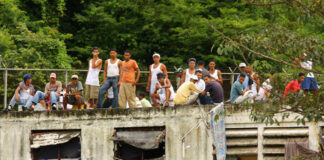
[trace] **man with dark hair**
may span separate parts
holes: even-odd
[[[155,90],[151,95],[154,107],[160,107],[161,104],[164,104],[165,106],[169,106],[169,101],[173,101],[175,94],[174,90],[173,89],[172,85],[169,79],[165,78],[164,74],[162,73],[158,73],[157,76],[158,81],[156,84]]]
[[[18,103],[24,105],[24,109],[26,109],[30,107],[32,103],[32,99],[35,93],[35,90],[32,84],[31,85],[32,80],[32,76],[28,74],[25,74],[23,77],[23,81],[19,83],[18,87],[16,88],[15,93],[11,100],[7,109],[7,110],[11,110],[17,102]]]
[[[138,97],[141,103],[142,107],[152,107],[151,103],[145,98],[145,93],[144,92],[140,92]]]
[[[196,68],[195,70],[196,64],[196,59],[194,58],[190,58],[188,64],[189,62],[188,66],[189,64],[189,68],[183,71],[183,74],[181,78],[182,78],[181,80],[181,84],[186,83],[184,82],[189,82],[192,76],[196,75],[195,74]]]
[[[201,69],[202,75],[202,77],[206,77],[204,76],[209,75],[209,71],[205,68],[205,62],[203,60],[199,60],[197,64],[197,68],[200,69]]]
[[[305,74],[303,73],[299,73],[298,78],[298,79],[290,81],[286,87],[285,88],[285,89],[283,97],[285,98],[285,97],[290,95],[288,94],[292,94],[297,91],[297,92],[300,91],[301,88],[300,85],[304,80],[305,78]]]
[[[136,84],[138,83],[140,76],[140,70],[138,66],[136,61],[131,59],[131,54],[127,49],[124,53],[124,59],[125,59],[122,63],[120,77],[118,84],[119,86],[120,84],[119,101],[119,106],[122,108],[126,108],[127,101],[128,103],[130,108],[136,107],[136,93],[135,95],[136,89]],[[135,72],[137,72],[136,80],[135,78]]]
[[[208,93],[210,93],[210,96],[214,104],[221,103],[224,101],[224,96],[223,89],[220,83],[213,79],[210,75],[206,75],[205,77],[204,75],[204,79],[206,83],[206,86],[204,92],[201,94],[206,95]]]
[[[110,59],[105,60],[104,71],[102,86],[100,88],[98,96],[98,105],[97,103],[98,108],[102,108],[102,102],[105,94],[111,86],[113,89],[113,95],[112,108],[117,108],[118,106],[118,98],[119,92],[118,87],[117,85],[120,79],[120,74],[122,63],[122,61],[117,58],[117,52],[114,48],[110,50]]]
[[[243,83],[244,83],[246,76],[245,74],[241,73],[239,76],[239,78],[233,85],[231,89],[230,100],[231,98],[231,103],[235,104],[239,104],[243,103],[247,101],[250,103],[253,101],[253,91],[252,91],[247,88],[245,88]]]

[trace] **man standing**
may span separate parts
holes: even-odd
[[[160,63],[160,55],[158,53],[154,53],[152,57],[153,57],[154,64],[150,65],[149,68],[149,75],[146,90],[150,95],[155,91],[156,83],[158,82],[157,78],[157,74],[162,73],[166,77],[164,78],[168,78],[167,70],[165,65]]]
[[[206,77],[204,76],[209,75],[209,71],[205,68],[205,62],[203,60],[199,60],[197,66],[198,69],[201,69],[202,75],[202,77]]]
[[[181,83],[182,84],[186,82],[189,82],[192,76],[196,75],[195,74],[196,68],[195,70],[196,63],[196,59],[194,58],[190,58],[189,61],[189,68],[183,71],[183,73]]]
[[[160,107],[161,104],[164,104],[165,107],[169,106],[169,101],[173,101],[175,94],[174,90],[170,81],[170,80],[164,77],[164,74],[160,73],[157,76],[158,81],[156,84],[155,90],[151,95],[154,107]]]
[[[67,88],[66,94],[65,94],[63,103],[65,110],[67,105],[67,104],[76,105],[77,105],[78,109],[81,109],[81,105],[83,101],[82,91],[83,91],[82,83],[78,80],[78,76],[76,75],[72,75],[71,80],[72,78],[72,81],[68,83]]]
[[[18,86],[15,91],[15,93],[11,100],[7,109],[7,110],[11,110],[17,102],[18,103],[24,105],[24,109],[26,109],[30,107],[32,103],[32,99],[35,93],[35,90],[32,84],[31,85],[32,80],[32,76],[28,74],[25,74],[23,77],[23,82],[20,82]]]
[[[85,98],[87,99],[90,104],[90,108],[95,108],[94,104],[97,104],[97,100],[99,91],[100,84],[99,83],[99,75],[102,65],[102,60],[98,58],[99,54],[99,49],[98,47],[94,47],[92,53],[93,57],[94,58],[89,61],[89,65],[88,72],[85,84],[86,86]]]
[[[195,84],[197,81],[198,83],[198,77],[196,75],[192,75],[194,76],[191,76],[190,81],[188,82],[183,83],[177,91],[175,96],[174,101],[176,105],[185,105],[190,104],[195,100],[196,100],[198,95],[196,94],[192,94],[192,91],[194,91],[198,93],[202,93],[203,91],[198,89]]]
[[[247,88],[246,87],[245,89],[243,84],[247,76],[241,73],[239,76],[239,78],[233,85],[231,89],[231,92],[230,97],[231,103],[236,104],[240,104],[246,102],[244,101],[248,101],[251,102],[253,99],[253,92]]]
[[[47,110],[50,110],[51,105],[52,106],[52,110],[54,110],[58,109],[56,105],[58,99],[62,90],[62,84],[61,82],[56,80],[56,75],[55,73],[51,73],[50,76],[50,82],[46,84],[45,89],[45,93],[40,91],[37,91],[32,101],[33,103],[33,105],[35,105],[41,101],[39,100],[43,100],[51,103],[47,106]],[[44,108],[45,107],[44,104],[42,104]]]
[[[129,105],[132,109],[132,107],[136,107],[136,85],[139,80],[140,76],[140,70],[135,60],[129,59],[131,58],[131,54],[130,52],[126,50],[124,53],[124,57],[125,61],[123,61],[121,69],[120,78],[118,85],[120,85],[119,100],[119,106],[122,108],[126,108],[126,103],[128,102]],[[137,72],[136,80],[135,78],[135,72]]]
[[[212,78],[210,75],[208,75],[204,77],[205,83],[206,81],[206,86],[204,92],[202,94],[206,95],[207,92],[211,93],[210,94],[210,96],[214,104],[217,103],[215,104],[222,103],[224,100],[224,96],[223,89],[220,83],[213,79]]]
[[[110,52],[110,59],[109,59],[105,61],[104,70],[104,79],[103,84],[100,89],[99,94],[98,105],[97,103],[98,108],[102,108],[102,102],[104,98],[105,93],[107,92],[110,87],[114,88],[113,89],[113,95],[114,97],[112,103],[112,108],[117,108],[118,106],[118,96],[119,92],[117,84],[118,84],[119,80],[120,73],[122,64],[122,61],[117,58],[117,53],[116,49],[111,49]]]
[[[300,91],[301,88],[300,85],[304,80],[305,78],[305,74],[303,73],[299,73],[299,78],[295,80],[290,81],[288,85],[285,88],[284,94],[283,96],[285,99],[285,97],[290,95],[288,94],[292,94],[297,91],[297,92]]]

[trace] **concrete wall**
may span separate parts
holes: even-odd
[[[212,143],[209,131],[200,117],[211,108],[210,106],[200,107],[187,107],[182,107],[162,109],[148,108],[133,109],[103,110],[66,111],[38,112],[14,112],[6,114],[2,113],[0,116],[0,160],[26,160],[31,159],[30,136],[32,130],[58,130],[81,129],[81,155],[83,160],[113,160],[113,141],[107,139],[113,134],[114,128],[127,127],[141,127],[162,126],[166,126],[166,159],[171,160],[185,159],[188,160],[212,160]],[[185,137],[183,141],[180,138],[198,123],[201,123],[200,127],[193,130]]]
[[[32,112],[22,112],[0,113],[0,160],[28,160],[31,158],[30,137],[32,130],[60,130],[81,129],[81,155],[83,160],[113,160],[113,148],[114,146],[113,141],[107,139],[112,135],[115,128],[128,127],[142,127],[165,126],[166,130],[166,160],[212,160],[212,140],[210,130],[206,127],[206,121],[209,126],[209,117],[208,113],[213,106],[185,106],[181,107],[161,109],[152,108],[92,110],[72,111]],[[242,136],[242,139],[233,139],[230,143],[235,147],[231,148],[228,143],[229,153],[233,155],[248,155],[252,153],[258,156],[258,160],[268,159],[272,159],[271,154],[282,154],[282,148],[272,149],[269,150],[265,144],[269,142],[266,135],[272,133],[277,134],[281,134],[270,129],[284,129],[288,134],[305,134],[310,143],[310,148],[318,151],[315,131],[315,127],[319,133],[321,129],[324,129],[324,122],[319,122],[315,126],[311,123],[306,123],[307,126],[297,125],[294,119],[296,115],[292,115],[278,126],[276,125],[266,125],[262,123],[257,123],[250,120],[248,112],[240,112],[238,113],[227,113],[226,122],[226,133],[228,137],[237,137]],[[281,115],[277,115],[280,122]],[[244,136],[246,136],[247,141],[244,141]],[[191,128],[198,126],[195,130]],[[186,134],[185,138],[181,139]]]

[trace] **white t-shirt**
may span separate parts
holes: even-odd
[[[266,100],[267,98],[265,93],[265,89],[266,90],[270,91],[272,88],[271,84],[270,86],[270,81],[268,78],[266,81],[262,83],[262,87],[260,87],[258,94],[258,96],[254,99],[258,101],[259,100]]]
[[[205,85],[206,85],[204,81],[201,79],[199,81],[195,83],[196,87],[201,90],[204,91],[205,89]]]
[[[312,70],[312,61],[303,61],[305,62],[301,62],[301,67],[305,69]],[[310,71],[307,75],[307,77],[314,78],[314,74],[311,72]]]

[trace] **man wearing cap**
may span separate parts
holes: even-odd
[[[83,102],[83,98],[82,93],[83,89],[82,84],[78,79],[78,75],[72,75],[71,79],[72,81],[68,83],[66,93],[64,97],[63,104],[65,109],[66,109],[67,104],[76,105],[77,105],[78,109],[81,109],[81,105]]]
[[[197,99],[198,95],[199,94],[191,94],[193,93],[192,91],[199,93],[202,93],[203,91],[197,88],[195,84],[197,81],[198,83],[198,77],[195,75],[194,75],[190,77],[190,81],[188,82],[183,83],[177,91],[175,96],[174,101],[176,105],[186,105],[190,104],[195,100]]]
[[[244,88],[251,89],[253,82],[249,77],[249,76],[246,72],[246,64],[244,63],[240,63],[239,65],[239,69],[242,74],[245,75],[245,79],[243,83]],[[237,81],[239,81],[240,74],[239,76],[238,74],[236,82]]]
[[[189,61],[189,68],[183,71],[183,73],[181,83],[182,84],[186,82],[189,82],[192,76],[196,75],[195,74],[196,68],[195,70],[196,63],[196,59],[194,58],[190,58]]]
[[[7,109],[10,110],[14,107],[15,103],[18,103],[24,105],[24,109],[25,109],[31,106],[33,95],[34,97],[35,90],[32,84],[31,85],[32,80],[32,76],[28,74],[25,74],[23,77],[23,82],[20,82],[18,86],[15,91],[15,93],[11,100]]]
[[[147,84],[146,91],[150,93],[150,95],[155,91],[156,83],[158,82],[157,75],[157,74],[162,73],[166,77],[164,78],[168,78],[167,70],[165,65],[161,63],[160,62],[160,54],[156,53],[154,53],[152,57],[154,62],[153,64],[149,66],[149,75]]]
[[[157,77],[158,81],[156,84],[155,90],[151,95],[151,96],[153,103],[154,107],[160,107],[161,104],[164,104],[164,106],[169,106],[169,101],[173,101],[175,94],[174,90],[171,83],[169,79],[165,78],[164,74],[160,73],[156,75],[158,76]]]
[[[45,93],[40,91],[37,91],[32,101],[34,105],[40,102],[40,100],[44,100],[48,102],[49,102],[50,106],[48,106],[47,110],[49,110],[51,105],[53,110],[57,109],[57,104],[56,104],[62,90],[62,84],[60,81],[56,81],[56,75],[55,73],[51,73],[50,76],[50,82],[46,84],[45,89]],[[43,107],[45,107],[44,104],[45,103],[42,103]]]

